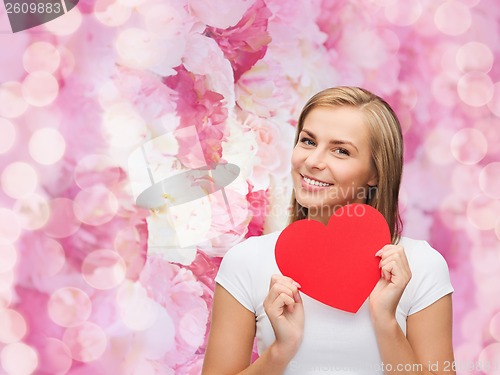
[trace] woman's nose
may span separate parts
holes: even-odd
[[[305,161],[306,167],[310,168],[311,169],[315,168],[318,169],[323,169],[326,167],[325,158],[323,152],[319,149],[317,148],[313,150],[308,155]]]

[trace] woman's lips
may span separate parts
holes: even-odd
[[[332,184],[325,186],[321,186],[309,184],[304,180],[304,176],[300,174],[301,178],[301,186],[306,190],[312,191],[316,191],[326,189],[333,185]],[[309,178],[310,177],[306,176],[305,177]]]

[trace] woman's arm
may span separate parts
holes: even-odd
[[[213,301],[212,318],[211,327],[204,360],[202,374],[209,375],[236,374],[249,366],[250,364],[254,338],[255,334],[255,315],[238,302],[228,291],[218,284],[216,284]]]
[[[380,353],[384,366],[385,374],[444,374],[451,375],[455,374],[453,362],[454,360],[452,344],[452,311],[451,294],[448,294],[426,308],[408,317],[407,322],[407,335],[406,338],[395,318],[384,321],[379,321],[374,323]]]
[[[381,257],[380,267],[382,276],[370,296],[370,311],[385,374],[443,374],[454,375],[452,340],[452,311],[451,294],[446,295],[427,307],[416,313],[409,316],[407,320],[407,335],[406,338],[395,317],[397,305],[412,275],[403,247],[396,245],[387,245],[376,254]]]
[[[264,303],[266,312],[274,326],[278,339],[262,353],[260,357],[251,365],[251,357],[256,328],[255,315],[238,302],[228,291],[216,283],[213,304],[211,328],[202,371],[202,375],[264,374],[275,375],[281,375],[298,348],[300,341],[293,340],[294,335],[301,338],[303,326],[303,312],[301,300],[296,287],[290,279],[282,276],[272,277],[269,293]],[[279,339],[286,334],[286,340]],[[297,324],[298,319],[298,329],[294,328]],[[300,331],[298,336],[294,332]],[[284,345],[282,341],[286,341]]]

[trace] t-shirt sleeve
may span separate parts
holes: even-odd
[[[408,315],[413,314],[427,307],[444,296],[454,291],[450,279],[449,270],[446,262],[442,255],[434,249],[425,241],[419,241],[419,246],[413,250],[411,255],[410,266],[412,273],[412,278],[407,286],[410,290],[411,301],[409,305]]]
[[[247,239],[241,243],[231,248],[224,256],[217,274],[214,280],[223,287],[239,302],[246,308],[254,313],[255,311],[252,300],[252,287],[251,266],[252,262],[248,255],[249,255],[249,247],[251,240]]]

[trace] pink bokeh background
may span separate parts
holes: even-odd
[[[0,374],[200,374],[206,342],[215,277],[222,256],[231,246],[247,238],[283,228],[290,191],[289,162],[297,117],[303,104],[315,92],[333,85],[364,86],[385,98],[397,112],[404,130],[405,164],[401,201],[405,236],[427,240],[448,262],[454,287],[454,345],[458,374],[500,374],[500,63],[500,8],[495,0],[357,0],[82,0],[71,12],[42,26],[12,34],[4,6],[0,10]],[[136,206],[130,178],[136,171],[128,165],[131,153],[145,143],[188,126],[195,126],[204,163],[210,166],[228,162],[240,167],[240,176],[220,193],[205,197],[196,220],[210,220],[209,236],[186,249],[164,245],[177,230],[163,208],[149,210]],[[194,159],[188,143],[163,145],[182,161]],[[181,256],[172,262],[172,250]],[[184,211],[197,209],[186,204]]]

